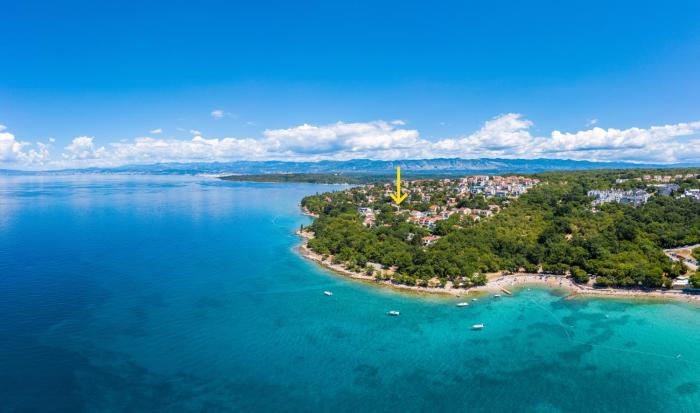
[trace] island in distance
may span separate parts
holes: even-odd
[[[315,218],[313,223],[298,232],[305,238],[301,250],[304,255],[327,267],[345,275],[399,287],[428,292],[462,294],[472,290],[502,290],[513,284],[541,283],[583,294],[656,296],[697,299],[700,286],[700,274],[696,273],[700,251],[700,168],[671,169],[598,170],[517,175],[474,175],[455,178],[415,179],[402,182],[402,192],[409,194],[407,200],[398,205],[389,198],[395,186],[391,181],[354,186],[345,190],[306,196],[301,203],[304,211]]]

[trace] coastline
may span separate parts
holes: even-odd
[[[314,213],[310,212],[307,207],[303,206],[299,206],[302,208],[302,214],[313,218],[315,219],[319,218],[319,215]],[[304,236],[298,231],[297,231],[297,235]]]
[[[332,264],[329,259],[324,260],[322,256],[308,248],[308,240],[314,236],[306,231],[302,232],[298,230],[294,232],[302,239],[302,243],[297,248],[300,255],[337,274],[356,280],[406,292],[439,296],[446,296],[459,297],[469,295],[476,297],[491,294],[509,295],[529,286],[538,287],[544,287],[554,290],[561,290],[567,293],[566,299],[581,298],[609,298],[626,299],[669,300],[700,304],[700,295],[685,294],[678,290],[655,290],[647,291],[628,289],[606,288],[597,288],[576,284],[568,277],[542,274],[524,273],[516,273],[509,275],[505,275],[498,273],[487,275],[489,281],[484,285],[464,289],[448,287],[423,287],[398,284],[385,280],[379,280],[372,276],[352,271],[339,264]],[[306,210],[305,215],[310,215]]]

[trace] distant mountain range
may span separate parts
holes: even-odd
[[[12,170],[0,170],[0,174],[9,175],[34,174],[75,174],[98,173],[130,174],[246,174],[314,173],[363,174],[387,174],[393,172],[397,166],[407,173],[437,175],[441,174],[470,173],[498,174],[505,173],[534,173],[558,170],[616,169],[643,168],[672,168],[698,166],[700,162],[696,164],[642,164],[626,162],[598,162],[552,159],[507,159],[487,158],[475,159],[442,158],[438,159],[406,160],[387,161],[362,159],[341,161],[298,162],[272,161],[199,162],[195,163],[165,163],[146,165],[131,165],[108,168],[96,168],[70,169],[54,171],[32,172]]]

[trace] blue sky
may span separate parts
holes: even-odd
[[[251,159],[397,158],[423,156],[504,156],[671,162],[699,159],[700,101],[700,7],[699,1],[633,2],[592,1],[580,2],[394,2],[147,2],[38,2],[1,2],[0,125],[0,167],[41,168],[169,161]]]

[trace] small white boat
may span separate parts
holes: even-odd
[[[477,301],[477,298],[472,298],[472,301]]]
[[[391,316],[399,316],[400,314],[400,312],[395,310],[392,310],[387,313],[387,314]]]
[[[330,291],[324,291],[324,293],[323,294],[327,296],[331,296],[334,294]]]
[[[455,305],[458,307],[465,307],[469,305],[467,302],[460,302]]]
[[[484,328],[484,324],[474,324],[471,329],[474,330],[480,330]]]
[[[494,298],[501,298],[501,295],[500,294],[496,294],[495,293]]]

